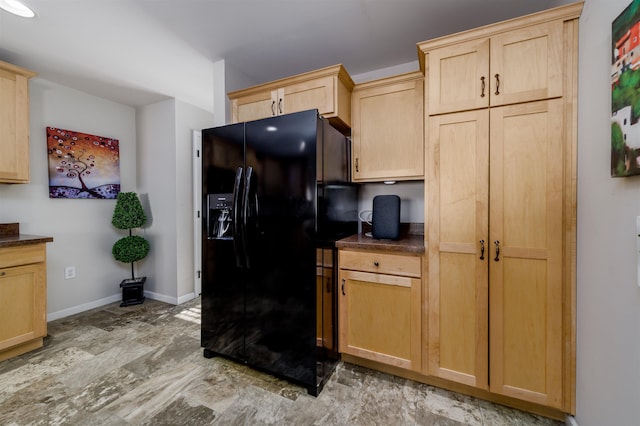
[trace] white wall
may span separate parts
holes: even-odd
[[[176,135],[175,140],[176,156],[176,202],[177,262],[177,295],[179,304],[198,295],[194,293],[194,246],[193,223],[194,217],[193,200],[192,131],[212,127],[214,118],[212,114],[183,102],[177,101],[176,106]]]
[[[400,64],[376,70],[371,71],[364,73],[353,75],[351,76],[353,81],[357,84],[392,76],[411,72],[419,70],[419,63],[417,59],[416,60],[408,63]]]
[[[580,426],[619,425],[637,425],[640,421],[640,289],[636,283],[636,216],[640,215],[640,176],[628,178],[610,178],[610,127],[611,107],[610,96],[611,36],[611,23],[632,0],[586,0],[580,22],[578,184],[577,308],[577,420]]]
[[[137,170],[138,174],[138,190],[147,210],[149,220],[145,227],[145,235],[151,246],[149,256],[139,263],[141,276],[146,276],[145,290],[150,297],[172,303],[177,303],[177,294],[176,279],[177,275],[176,252],[176,219],[175,196],[177,187],[175,177],[176,152],[175,147],[175,99],[171,99],[138,108],[137,120],[138,154],[139,162]]]
[[[140,262],[140,274],[146,276],[145,292],[152,298],[170,303],[177,304],[195,297],[194,289],[193,250],[193,233],[191,131],[213,126],[213,114],[174,99],[170,99],[149,105],[138,109],[138,188],[151,218],[144,231],[151,244],[151,250],[147,258]]]
[[[55,240],[47,245],[47,312],[50,320],[68,315],[121,299],[119,283],[130,276],[130,266],[115,261],[111,254],[111,247],[120,236],[119,231],[110,224],[115,200],[65,199],[48,199],[48,166],[45,127],[51,126],[119,139],[120,145],[120,172],[122,191],[134,191],[136,187],[135,112],[132,108],[86,94],[36,77],[30,83],[30,160],[31,184],[10,185],[0,184],[0,222],[19,222],[21,233],[51,236]],[[64,280],[64,266],[76,266],[76,279]]]

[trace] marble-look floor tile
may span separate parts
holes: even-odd
[[[81,361],[93,358],[93,355],[78,349],[70,348],[59,352],[50,358],[43,359],[41,363],[27,364],[3,374],[1,378],[0,395],[0,402],[33,383],[48,377],[52,377],[65,371]]]
[[[116,368],[87,385],[70,398],[76,406],[83,407],[88,413],[95,413],[123,396],[143,383],[144,379],[122,368]]]
[[[271,393],[265,390],[250,385],[234,403],[230,406],[218,417],[214,421],[214,425],[275,425],[284,424],[284,420],[287,412],[291,409],[292,401],[286,398],[275,396]]]
[[[169,371],[165,371],[162,375],[155,376],[144,382],[117,400],[103,408],[101,412],[112,412],[129,423],[138,424],[146,419],[155,415],[160,411],[179,393],[203,373],[201,368],[193,364],[186,363],[178,368]]]
[[[417,410],[437,414],[443,417],[471,426],[483,426],[482,413],[477,399],[472,397],[431,386],[422,385],[418,387],[418,397]],[[418,414],[421,418],[425,416]]]
[[[116,303],[49,323],[44,347],[12,359],[0,362],[0,425],[88,425],[111,426],[146,425],[273,425],[364,426],[375,425],[476,426],[561,426],[559,422],[422,384],[345,363],[338,363],[333,374],[318,397],[310,396],[303,387],[220,357],[205,359],[200,344],[200,299],[176,306],[148,299],[143,304],[123,307]]]
[[[142,425],[157,426],[192,425],[199,425],[212,424],[216,417],[214,411],[207,407],[201,405],[189,403],[184,397],[178,397],[150,419],[143,422]]]

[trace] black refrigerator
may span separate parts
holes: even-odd
[[[350,183],[349,141],[314,110],[263,119],[202,130],[202,179],[203,213],[202,254],[203,258],[201,343],[206,357],[223,356],[305,386],[310,394],[317,395],[332,372],[339,357],[337,351],[337,269],[336,240],[357,232],[357,185]]]

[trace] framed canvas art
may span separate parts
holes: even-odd
[[[611,88],[612,92],[611,113],[611,177],[622,177],[640,174],[640,17],[640,0],[635,0],[612,22],[612,45]]]
[[[49,198],[115,199],[120,191],[119,154],[119,143],[117,139],[92,135],[58,128],[46,127],[49,170]]]

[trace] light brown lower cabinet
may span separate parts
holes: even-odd
[[[0,361],[43,346],[43,337],[47,335],[46,311],[46,288],[45,243],[13,247],[0,248]]]
[[[413,371],[420,371],[422,351],[421,346],[421,279],[422,257],[418,255],[390,254],[382,252],[349,250],[339,250],[339,346],[340,352]]]

